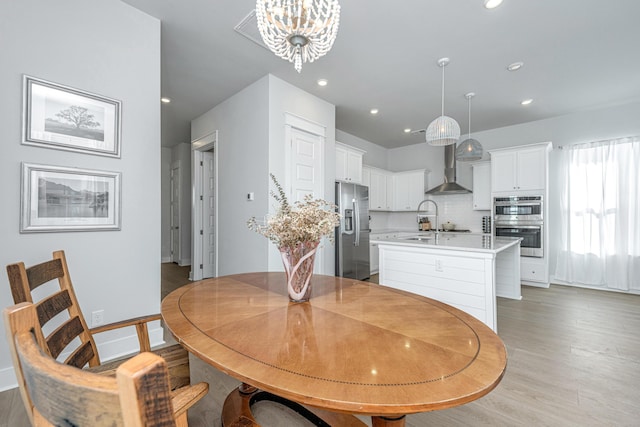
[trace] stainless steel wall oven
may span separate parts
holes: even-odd
[[[521,256],[536,257],[544,258],[544,237],[543,196],[509,196],[507,197],[495,197],[493,206],[494,222],[494,234],[498,237],[518,237],[522,239],[521,244]]]
[[[507,197],[494,197],[494,221],[543,221],[543,196],[509,196]]]

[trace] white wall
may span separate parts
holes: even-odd
[[[338,141],[345,144],[365,151],[363,158],[363,164],[388,170],[388,149],[337,129],[336,130],[336,141]]]
[[[269,204],[269,99],[269,77],[265,76],[201,116],[193,120],[191,124],[192,142],[218,129],[218,163],[219,167],[218,228],[219,275],[223,275],[254,271],[267,271],[268,240],[247,228],[246,222],[251,216],[262,217],[268,212]],[[255,201],[247,201],[245,195],[250,192],[255,192]]]
[[[172,149],[168,147],[162,147],[161,150],[161,256],[162,262],[171,262],[171,232],[170,228],[171,224],[170,211],[171,190],[170,179],[171,179],[170,175],[172,160]]]
[[[3,57],[0,72],[0,115],[1,119],[0,196],[4,206],[0,211],[0,265],[21,261],[29,265],[51,258],[52,250],[65,249],[73,281],[86,318],[95,310],[104,310],[105,323],[160,311],[160,169],[160,21],[118,1],[82,0],[24,0],[0,2],[0,51]],[[20,165],[23,161],[44,164],[122,172],[122,227],[121,231],[42,233],[19,234],[20,199]],[[120,159],[21,145],[22,73],[122,100],[122,146]],[[0,389],[15,386],[15,381],[7,344],[0,345]],[[0,300],[4,308],[12,302],[6,275],[0,277]],[[124,343],[128,351],[134,351],[135,331],[128,331]],[[110,343],[99,345],[103,358],[118,350]],[[155,342],[162,339],[160,325],[153,327]]]

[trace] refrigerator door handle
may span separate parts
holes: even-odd
[[[359,207],[357,199],[353,199],[353,211],[354,223],[355,235],[354,246],[359,246],[360,242],[360,218]]]

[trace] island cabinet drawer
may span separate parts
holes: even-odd
[[[480,258],[465,257],[413,252],[409,250],[382,248],[386,256],[385,261],[385,268],[391,270],[402,271],[422,275],[439,276],[461,281],[473,283],[480,283],[484,284],[485,278],[486,263],[484,259]]]

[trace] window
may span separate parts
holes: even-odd
[[[561,154],[561,193],[560,200],[561,222],[561,241],[557,262],[556,277],[563,281],[622,290],[640,290],[640,140],[636,138],[624,138],[619,140],[603,141],[566,147]]]

